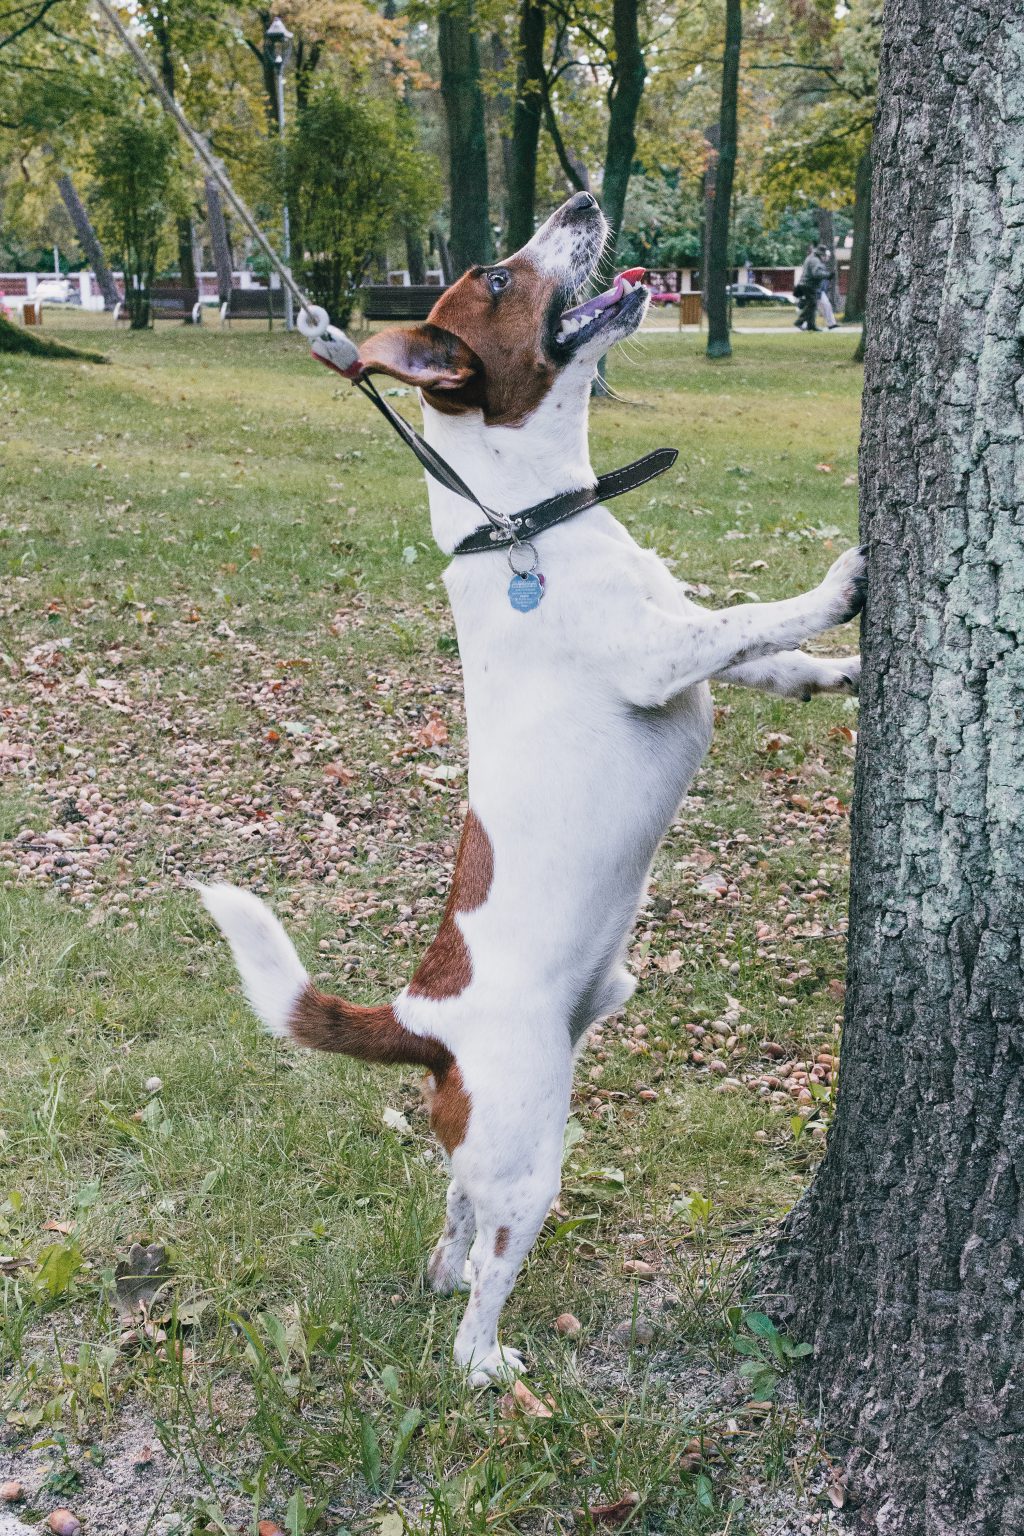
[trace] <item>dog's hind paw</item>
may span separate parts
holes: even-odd
[[[500,1346],[481,1357],[473,1358],[469,1368],[469,1384],[474,1387],[482,1387],[497,1383],[507,1383],[525,1371],[526,1365],[521,1355],[515,1350]]]

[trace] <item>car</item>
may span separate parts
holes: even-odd
[[[41,279],[37,282],[34,296],[37,302],[62,304],[71,302],[73,290],[69,280],[55,276]]]
[[[738,307],[756,304],[778,304],[792,306],[797,302],[792,293],[774,291],[758,283],[738,283],[729,285],[727,291]]]

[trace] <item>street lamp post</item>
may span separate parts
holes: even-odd
[[[292,35],[279,17],[270,22],[265,34],[265,47],[275,73],[277,118],[280,136],[283,142],[285,133],[284,70],[291,51]],[[283,205],[283,259],[290,272],[291,251],[289,210],[286,194]],[[294,322],[292,293],[286,286],[284,297],[286,331],[292,331]]]

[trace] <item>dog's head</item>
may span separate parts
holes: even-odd
[[[473,268],[443,293],[424,324],[379,332],[359,349],[365,370],[384,372],[421,389],[430,405],[447,414],[479,413],[487,425],[519,426],[533,414],[560,377],[571,371],[588,383],[605,351],[638,328],[647,307],[648,291],[630,280],[634,273],[621,274],[610,289],[579,304],[580,291],[599,263],[608,228],[594,197],[581,192],[561,206],[522,249],[503,262]]]

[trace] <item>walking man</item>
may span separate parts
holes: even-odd
[[[815,248],[815,254],[822,268],[822,275],[819,280],[817,295],[817,307],[829,330],[837,328],[837,322],[831,301],[830,292],[834,268],[828,248],[824,243],[819,243]]]

